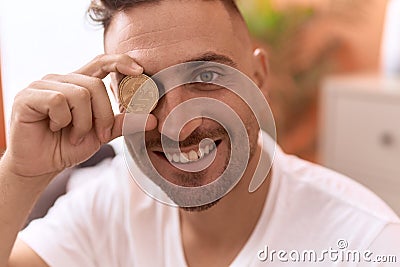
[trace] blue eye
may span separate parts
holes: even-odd
[[[219,74],[213,71],[205,71],[203,72],[202,72],[198,75],[195,77],[194,81],[197,82],[210,83],[214,81],[219,75]]]

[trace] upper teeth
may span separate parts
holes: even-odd
[[[165,153],[166,157],[170,162],[181,163],[187,163],[199,160],[200,159],[207,155],[215,149],[216,147],[214,143],[213,143],[200,148],[199,147],[199,151],[191,150],[187,153],[179,153],[181,152],[173,153]]]

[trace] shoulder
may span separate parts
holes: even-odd
[[[355,248],[367,248],[379,237],[386,239],[391,235],[382,235],[390,225],[400,227],[400,221],[397,215],[377,196],[371,191],[349,178],[343,175],[318,165],[284,154],[278,147],[273,168],[276,187],[276,197],[274,210],[278,212],[279,216],[275,216],[281,225],[286,225],[288,235],[301,236],[298,240],[311,245],[323,247],[327,245],[336,244],[337,240],[345,239]],[[398,231],[390,237],[400,240],[400,232]],[[305,244],[297,244],[301,246]]]
[[[94,259],[99,260],[106,266],[126,265],[130,262],[137,261],[131,251],[140,251],[144,253],[149,247],[142,244],[156,244],[156,240],[151,239],[160,222],[153,218],[163,218],[159,214],[167,213],[157,203],[138,188],[126,168],[124,160],[120,154],[112,159],[105,160],[95,166],[75,170],[72,175],[73,180],[67,193],[58,199],[55,204],[44,218],[33,221],[26,229],[19,234],[19,238],[30,247],[51,266],[92,266]]]
[[[306,192],[309,197],[319,197],[327,200],[331,203],[351,210],[354,212],[364,213],[365,215],[378,220],[389,222],[399,222],[398,216],[389,208],[387,204],[374,193],[362,185],[350,178],[346,176],[324,167],[298,158],[298,157],[284,154],[282,151],[277,151],[276,163],[280,166],[280,170],[283,184],[301,194]]]
[[[90,205],[90,207],[95,213],[91,215],[103,215],[112,218],[114,214],[118,212],[123,213],[124,210],[133,210],[137,207],[146,203],[150,207],[155,201],[141,190],[129,172],[122,154],[118,153],[113,159],[107,159],[92,167],[87,167],[75,170],[71,176],[70,182],[68,186],[68,195],[72,198],[79,201],[86,201],[86,205]],[[79,200],[76,195],[81,195]]]

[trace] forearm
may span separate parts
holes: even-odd
[[[100,55],[75,72],[64,75],[52,74],[32,83],[26,88],[20,91],[15,98],[11,118],[9,136],[6,154],[0,161],[0,267],[6,266],[18,232],[25,221],[34,203],[53,177],[66,168],[74,166],[92,156],[102,145],[122,135],[124,114],[114,114],[103,80],[111,72],[131,76],[137,76],[143,73],[143,68],[137,64],[133,58],[126,54]],[[131,132],[143,130],[143,117],[139,117],[137,127],[132,127]],[[153,130],[157,125],[156,116],[152,115],[152,124],[146,124],[146,130]],[[15,260],[19,262],[26,256],[22,253],[15,256]],[[31,252],[26,253],[40,261],[38,257]]]
[[[33,205],[52,177],[37,177],[27,178],[16,175],[9,171],[3,159],[0,162],[0,238],[0,266],[6,266],[17,235],[24,223]]]

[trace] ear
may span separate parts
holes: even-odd
[[[268,77],[268,64],[267,55],[264,49],[260,48],[256,48],[253,52],[254,72],[255,81],[258,87],[261,89],[265,86],[267,77]]]

